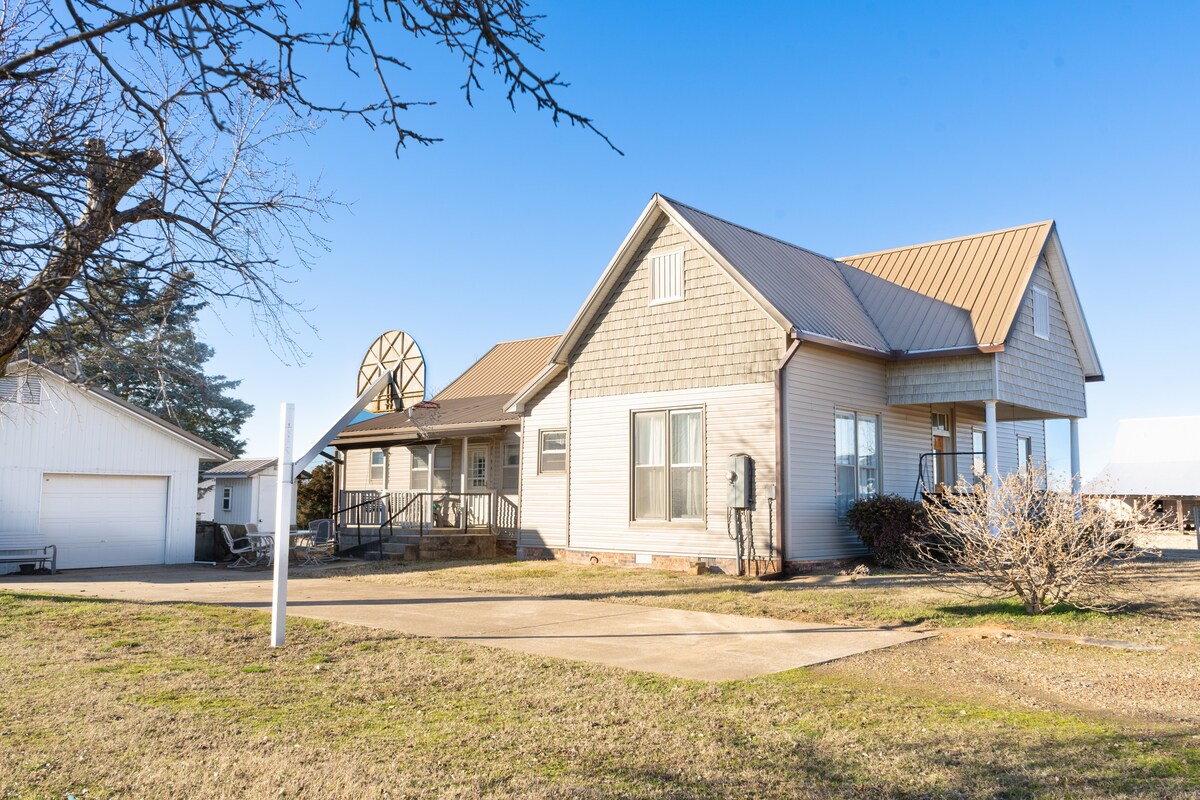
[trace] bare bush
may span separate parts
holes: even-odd
[[[1157,552],[1138,543],[1138,534],[1157,533],[1169,527],[1159,515],[1122,513],[1101,499],[1048,490],[1045,470],[1036,469],[1007,476],[994,483],[988,475],[975,484],[959,483],[953,490],[926,502],[933,538],[915,545],[919,566],[933,574],[957,579],[953,588],[973,596],[993,598],[1017,597],[1029,614],[1040,614],[1063,605],[1085,610],[1115,611],[1127,605],[1137,576],[1131,562]]]

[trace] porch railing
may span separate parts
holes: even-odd
[[[920,499],[923,495],[939,493],[938,486],[953,486],[957,481],[959,457],[983,457],[986,453],[973,451],[939,452],[934,451],[921,454],[918,463],[918,476],[913,498],[915,500]],[[942,463],[942,482],[937,481],[937,470],[936,463],[939,459]],[[948,464],[952,474],[946,475]]]
[[[384,493],[374,490],[342,490],[339,495],[339,507],[332,516],[340,531],[352,528],[356,543],[353,548],[358,549],[377,540],[381,551],[383,535],[394,536],[398,532],[411,531],[419,535],[432,528],[468,530],[473,529],[486,529],[502,538],[516,538],[519,507],[505,496],[488,491],[464,492],[400,492]],[[364,542],[364,528],[367,536]]]

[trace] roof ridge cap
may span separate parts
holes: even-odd
[[[811,249],[782,239],[778,237],[748,227],[682,202],[660,194],[661,198],[671,204],[681,206],[747,232],[779,243],[786,246],[832,262],[837,262],[837,259]]]
[[[1044,225],[1055,226],[1057,222],[1052,218],[1044,220],[1012,226],[1005,228],[924,242],[918,242],[912,244],[843,256],[833,260],[841,262],[846,262],[851,259],[858,259],[899,251],[945,244],[1032,228]]]

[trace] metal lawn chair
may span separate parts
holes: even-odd
[[[331,520],[327,519],[310,521],[309,528],[310,534],[307,538],[307,542],[297,549],[302,559],[302,565],[316,565],[332,561],[335,556],[337,545],[337,538]]]
[[[272,560],[273,544],[273,537],[268,534],[261,534],[256,523],[247,523],[244,525],[246,532],[246,537],[255,548],[256,556],[256,563],[266,560],[269,564]]]
[[[227,526],[223,524],[220,526],[225,543],[231,554],[236,555],[237,559],[229,568],[243,568],[257,565],[260,558],[259,553],[259,548],[253,540],[244,536],[235,538]],[[247,554],[254,554],[254,560],[247,559]]]

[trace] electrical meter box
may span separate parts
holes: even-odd
[[[737,509],[747,509],[753,507],[754,497],[754,460],[746,454],[734,454],[729,457],[727,477],[728,483],[727,507]]]

